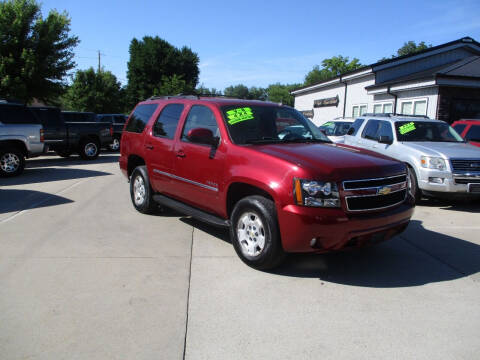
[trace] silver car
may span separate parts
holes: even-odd
[[[433,196],[451,195],[470,197],[480,197],[480,148],[467,144],[456,131],[445,122],[419,117],[365,115],[356,119],[345,137],[345,144],[370,150],[401,161],[407,164],[410,171],[409,181],[412,193],[418,201],[422,194]]]

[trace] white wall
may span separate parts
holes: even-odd
[[[370,75],[366,76],[359,79],[355,79],[348,82],[347,95],[347,103],[345,115],[347,117],[352,117],[352,111],[354,105],[367,104],[367,112],[373,112],[373,95],[368,95],[365,87],[375,84],[375,74]]]
[[[398,97],[397,100],[397,107],[396,112],[401,114],[401,106],[402,100],[406,100],[415,99],[413,100],[426,99],[427,101],[427,116],[432,119],[436,118],[437,105],[438,97],[438,87],[431,87],[429,88],[397,92]]]

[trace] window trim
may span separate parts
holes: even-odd
[[[415,103],[424,101],[426,102],[425,109],[425,114],[417,115],[418,116],[427,116],[428,112],[428,108],[429,102],[427,97],[423,97],[425,98],[411,98],[399,99],[400,101],[400,110],[403,115],[403,105],[405,103],[411,103],[412,105],[412,114],[404,114],[405,115],[414,115],[415,107]]]
[[[381,101],[379,102],[374,102],[373,104],[373,108],[372,110],[374,114],[384,114],[385,112],[385,105],[391,105],[392,109],[392,114],[394,113],[393,102],[391,101]],[[378,113],[375,113],[375,106],[378,106],[376,105],[381,105],[381,109],[382,111]]]
[[[186,107],[185,104],[181,103],[171,102],[173,103],[167,103],[161,108],[159,113],[152,125],[152,129],[151,129],[153,137],[158,138],[174,141],[180,122],[181,124],[182,117]],[[176,127],[172,137],[168,137],[167,135],[156,135],[155,132],[155,126],[158,121],[160,118],[164,110],[171,105],[180,105],[183,107],[177,122],[177,127]]]
[[[181,130],[179,134],[179,139],[182,143],[195,145],[212,148],[211,147],[213,146],[207,144],[195,143],[196,142],[187,141],[183,139],[183,134],[187,123],[188,117],[190,113],[195,106],[201,106],[206,108],[210,110],[212,113],[216,122],[219,135],[218,138],[219,139],[218,143],[221,144],[221,140],[222,138],[220,128],[220,123],[218,120],[214,110],[205,104],[201,104],[196,103],[198,104],[193,104],[189,107],[184,119]]]
[[[366,103],[360,103],[356,104],[353,104],[352,107],[352,118],[354,118],[362,116],[366,113],[368,112],[368,104]],[[366,109],[364,114],[361,114],[360,111],[361,107],[363,107],[364,105]],[[358,107],[359,111],[358,115],[354,115],[354,108],[357,107]]]

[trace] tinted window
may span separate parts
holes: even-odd
[[[113,117],[114,119],[114,123],[117,123],[124,124],[126,120],[126,117],[123,115],[117,115]]]
[[[377,138],[377,133],[380,122],[381,121],[375,120],[369,120],[364,129],[362,135],[362,137],[367,139],[376,140]]]
[[[352,125],[351,126],[347,133],[350,135],[355,136],[362,125],[364,121],[364,119],[356,119]]]
[[[180,104],[170,104],[165,106],[157,120],[154,125],[153,130],[153,135],[173,139],[180,117],[184,107],[184,105]]]
[[[32,107],[31,110],[40,121],[43,125],[50,126],[58,125],[60,122],[60,109],[56,108],[38,108]]]
[[[457,133],[461,134],[465,128],[466,126],[466,124],[457,124],[453,126],[453,127]]]
[[[29,109],[25,107],[21,106],[14,106],[9,105],[5,106],[0,106],[0,122],[7,124],[37,124],[40,122]]]
[[[189,131],[195,128],[205,128],[211,130],[214,136],[219,136],[218,130],[218,126],[213,113],[210,109],[204,106],[198,105],[194,105],[191,109],[185,122],[185,125],[182,134],[182,141],[189,141],[187,137]]]
[[[131,114],[130,119],[127,125],[125,130],[129,132],[139,133],[143,132],[144,129],[150,118],[157,108],[159,104],[144,104],[136,107],[135,111]]]
[[[480,141],[480,126],[476,125],[472,125],[465,136],[466,140],[479,141]]]
[[[462,142],[464,141],[456,131],[446,123],[442,121],[429,121],[431,122],[414,120],[415,121],[401,121],[395,122],[397,140],[402,142],[407,141],[420,141],[443,142]]]
[[[378,132],[376,138],[379,139],[381,135],[382,136],[387,136],[388,138],[393,140],[393,134],[392,127],[390,123],[386,121],[380,121]]]
[[[111,115],[97,115],[97,121],[100,122],[107,122],[112,123],[112,119],[113,120]]]

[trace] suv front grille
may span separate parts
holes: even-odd
[[[407,174],[397,176],[373,179],[351,180],[343,182],[344,195],[347,208],[348,211],[361,211],[376,210],[394,206],[404,202],[407,195]]]
[[[453,158],[451,161],[452,167],[454,171],[471,172],[480,172],[480,159],[457,159],[453,160]]]

